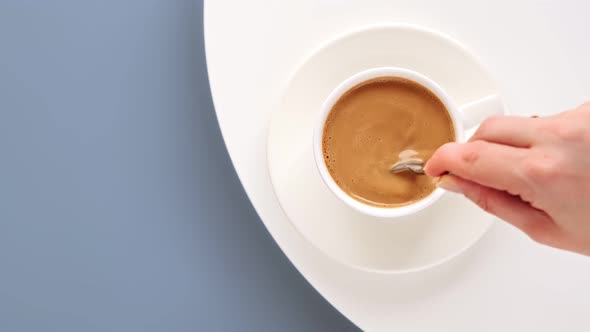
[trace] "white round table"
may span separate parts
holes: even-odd
[[[590,98],[590,44],[588,40],[590,1],[496,1],[492,2],[459,0],[445,1],[358,0],[240,1],[217,0],[205,2],[205,39],[210,82],[217,115],[226,144],[238,174],[253,204],[269,231],[287,256],[311,284],[333,305],[362,329],[372,331],[588,331],[587,309],[590,303],[590,258],[537,245],[510,226],[498,221],[483,239],[465,254],[444,265],[423,272],[397,275],[374,274],[353,269],[330,260],[298,234],[283,213],[273,192],[266,163],[266,147],[268,123],[286,80],[301,61],[322,43],[351,29],[379,22],[403,22],[421,25],[443,32],[462,42],[475,53],[495,76],[512,113],[547,115],[574,107]]]

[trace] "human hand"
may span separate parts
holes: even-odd
[[[424,167],[427,175],[439,178],[437,185],[450,191],[462,193],[484,210],[512,224],[537,242],[554,247],[590,255],[590,102],[572,110],[551,117],[535,118],[508,116],[495,116],[484,121],[468,143],[449,143],[438,149]]]

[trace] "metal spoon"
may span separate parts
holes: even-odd
[[[419,158],[406,158],[400,160],[393,165],[389,170],[393,173],[398,173],[406,171],[410,171],[416,174],[425,174],[423,169],[424,165],[424,161]]]

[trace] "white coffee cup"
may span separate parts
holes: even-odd
[[[472,128],[491,115],[504,114],[504,107],[500,98],[496,95],[491,95],[458,107],[445,91],[435,82],[422,74],[408,69],[393,67],[381,67],[363,71],[352,76],[341,83],[331,92],[323,104],[313,135],[313,144],[314,158],[320,174],[324,182],[333,193],[346,204],[360,212],[368,215],[385,218],[401,217],[415,213],[431,205],[439,199],[444,193],[443,189],[437,188],[428,196],[413,203],[397,207],[379,207],[363,203],[351,197],[339,187],[329,173],[323,154],[322,141],[325,122],[333,106],[343,94],[355,86],[365,81],[381,77],[397,77],[406,79],[416,82],[425,87],[437,96],[445,106],[450,115],[454,127],[456,142],[465,142],[465,130]]]

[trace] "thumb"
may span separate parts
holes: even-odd
[[[534,240],[541,243],[555,246],[559,229],[552,220],[545,212],[535,208],[517,196],[512,195],[507,192],[483,186],[477,183],[463,179],[453,175],[443,175],[436,183],[437,186],[452,192],[461,193],[467,198],[472,201],[485,211],[494,215],[518,228]]]

